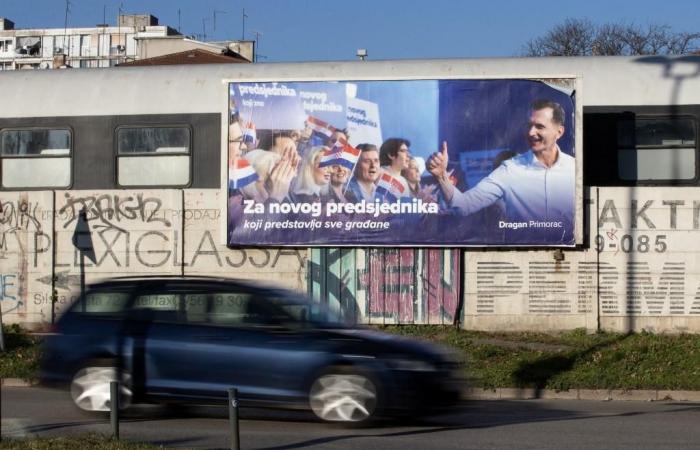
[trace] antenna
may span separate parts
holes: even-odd
[[[181,33],[181,11],[178,7],[178,33]]]
[[[64,49],[65,49],[69,50],[62,52],[67,55],[68,55],[69,51],[70,51],[70,47],[66,42],[67,33],[68,19],[71,5],[70,0],[66,0],[65,15],[64,28],[63,45]]]
[[[202,41],[206,42],[206,36],[207,38],[206,31],[206,22],[210,19],[206,18],[202,18],[203,33],[203,37]]]
[[[245,40],[245,21],[248,16],[245,12],[245,8],[243,8],[242,17],[242,36],[241,40]]]
[[[214,10],[213,13],[213,32],[217,31],[216,30],[216,23],[217,13],[220,14],[224,14],[228,13],[226,11],[218,10]]]
[[[256,61],[259,59],[264,59],[267,57],[259,54],[259,46],[260,38],[263,34],[262,32],[254,31],[251,32],[255,35],[255,51],[254,60]]]

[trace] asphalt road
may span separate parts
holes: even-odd
[[[700,403],[640,402],[606,402],[551,400],[527,400],[522,401],[478,401],[465,403],[447,414],[422,420],[385,421],[370,428],[350,429],[315,422],[309,414],[298,412],[241,411],[241,449],[297,449],[302,448],[337,449],[567,449],[700,449]],[[86,415],[77,410],[70,401],[66,392],[42,388],[2,388],[2,437],[51,436],[90,432],[110,434],[109,418]],[[120,422],[121,439],[150,442],[168,447],[206,448],[230,448],[226,407],[200,407],[183,410],[161,407],[140,407]]]

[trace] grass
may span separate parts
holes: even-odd
[[[127,450],[142,450],[161,449],[165,447],[147,444],[137,443],[131,443],[124,441],[117,441],[109,438],[94,434],[80,435],[63,437],[43,438],[12,439],[4,438],[0,442],[0,450],[63,450],[86,449]]]
[[[603,333],[587,334],[584,329],[557,334],[531,333],[490,333],[461,330],[446,326],[403,325],[379,327],[383,331],[426,339],[444,344],[456,350],[467,363],[466,368],[471,386],[484,388],[515,387],[564,390],[571,389],[643,389],[700,390],[700,335],[683,334],[669,335],[644,333],[630,334]],[[0,376],[29,379],[35,378],[38,366],[39,348],[36,340],[17,325],[5,326],[6,352],[0,355]]]
[[[38,344],[38,339],[33,337],[17,324],[3,325],[5,350],[0,356],[0,378],[15,378],[30,379],[35,378],[38,370],[40,355],[40,348]]]
[[[561,390],[574,389],[645,389],[700,390],[700,335],[657,335],[648,333],[628,334],[605,333],[587,334],[583,329],[554,335],[533,333],[488,333],[460,330],[449,327],[423,326],[391,326],[381,328],[385,331],[422,338],[448,345],[456,350],[467,362],[467,374],[473,386],[486,388],[509,387],[524,387]]]

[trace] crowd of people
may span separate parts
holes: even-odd
[[[347,130],[334,129],[328,136],[315,134],[308,126],[302,130],[258,131],[254,138],[249,138],[245,125],[235,113],[230,119],[228,150],[230,195],[237,192],[245,199],[251,199],[257,202],[281,202],[285,201],[297,203],[320,202],[349,202],[356,203],[362,201],[394,201],[398,198],[404,199],[419,198],[427,202],[436,202],[435,189],[422,189],[420,185],[421,173],[418,161],[410,155],[410,141],[402,138],[389,138],[378,148],[375,144],[363,143],[355,147],[359,154],[350,169],[347,164],[322,164],[322,157],[329,154],[338,143],[348,145],[349,134]],[[386,195],[376,192],[382,174],[388,174],[392,183],[392,195]],[[245,173],[254,173],[253,177],[243,177]]]
[[[440,210],[459,216],[470,216],[480,211],[490,211],[489,216],[520,224],[525,223],[546,227],[562,228],[568,233],[573,232],[575,196],[575,158],[559,149],[558,141],[565,133],[566,113],[559,103],[548,100],[536,100],[531,105],[524,135],[529,150],[520,154],[511,153],[499,157],[493,171],[471,189],[463,190],[458,189],[448,167],[447,143],[443,141],[441,150],[432,154],[425,165],[426,177],[422,177],[421,163],[410,154],[410,141],[403,138],[388,138],[378,147],[370,142],[349,147],[347,130],[335,129],[319,138],[310,124],[301,130],[265,132],[251,140],[236,114],[232,115],[229,128],[229,193],[239,192],[243,199],[252,199],[258,202],[324,203],[329,202],[391,202],[420,199],[425,203],[438,203]]]

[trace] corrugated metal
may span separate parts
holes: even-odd
[[[315,299],[343,312],[344,316],[355,322],[373,324],[452,324],[458,311],[460,296],[460,251],[447,249],[401,249],[383,248],[361,249],[335,248],[311,249],[311,259],[309,267],[309,291]]]

